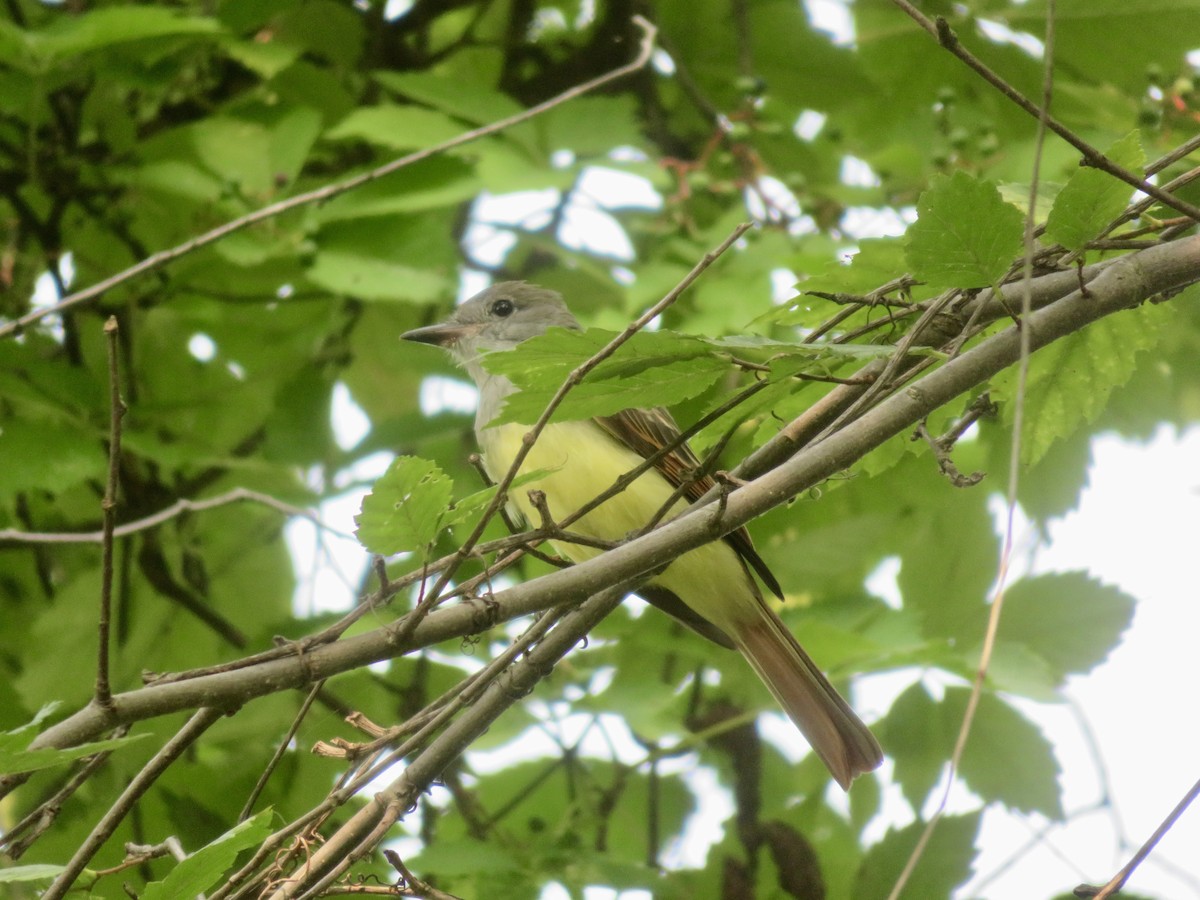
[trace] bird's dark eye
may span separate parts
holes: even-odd
[[[515,304],[509,299],[505,298],[501,298],[492,303],[490,310],[492,314],[498,317],[509,317],[515,310]]]

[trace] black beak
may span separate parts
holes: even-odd
[[[451,322],[447,322],[419,328],[401,334],[400,339],[444,347],[453,345],[463,338],[478,330],[478,326],[464,325]]]

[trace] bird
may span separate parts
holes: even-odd
[[[745,528],[680,555],[637,591],[639,595],[703,636],[723,646],[740,651],[843,789],[848,790],[854,778],[878,767],[884,758],[878,742],[765,600],[751,570],[781,599],[781,587],[753,546]],[[486,471],[495,482],[505,477],[529,429],[517,423],[491,424],[517,387],[507,377],[487,371],[482,362],[486,354],[506,351],[554,327],[583,330],[558,292],[522,281],[497,282],[461,304],[446,321],[405,332],[401,339],[442,347],[464,368],[479,390],[475,432]],[[528,489],[540,490],[555,522],[575,512],[647,458],[678,439],[681,431],[664,408],[629,408],[612,415],[577,421],[552,421],[544,427],[523,462],[521,472],[543,472],[508,499],[528,522],[541,521]],[[686,488],[670,507],[667,517],[675,517],[714,485],[711,475],[699,475],[700,461],[686,443],[680,443],[630,485],[570,525],[570,531],[601,541],[618,541],[647,525],[683,484]],[[555,550],[577,563],[604,552],[596,546],[554,541]]]

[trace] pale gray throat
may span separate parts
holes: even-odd
[[[487,424],[498,415],[506,397],[516,392],[517,388],[507,377],[486,371],[481,364],[482,355],[476,342],[461,341],[457,346],[450,348],[452,354],[475,384],[479,392],[479,396],[475,422],[475,432],[478,437]]]

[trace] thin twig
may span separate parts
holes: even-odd
[[[0,326],[0,338],[21,333],[26,328],[49,314],[58,313],[98,297],[114,287],[175,260],[249,226],[303,206],[320,203],[409,166],[486,136],[498,133],[542,114],[551,109],[642,69],[651,58],[657,29],[640,15],[634,15],[633,22],[643,31],[638,53],[632,61],[598,77],[571,88],[546,101],[514,115],[463,133],[451,139],[407,155],[354,177],[285,199],[250,213],[167,250],[161,251],[118,273],[49,306],[38,309]]]
[[[921,27],[936,38],[941,46],[964,63],[1024,111],[1037,118],[1041,127],[1048,128],[1068,142],[1083,154],[1083,163],[1103,171],[1111,175],[1195,220],[1200,222],[1200,208],[1168,193],[1145,179],[1116,164],[1066,126],[1047,114],[964,47],[943,17],[931,19],[918,10],[909,0],[891,0],[894,4],[916,21]],[[1044,51],[1044,56],[1049,63],[1049,53]]]
[[[1041,104],[1037,109],[1038,118],[1027,214],[1025,218],[1021,319],[1017,326],[1019,342],[1018,367],[1008,488],[1006,531],[995,588],[977,668],[963,718],[949,762],[945,787],[937,807],[923,829],[887,900],[898,900],[927,847],[935,829],[946,809],[982,694],[994,648],[1004,602],[1008,572],[1011,565],[1022,431],[1029,363],[1033,348],[1031,329],[1034,240],[1035,216],[1045,135],[1050,120],[1049,110],[1053,89],[1053,54],[1055,34],[1055,0],[1047,0]]]
[[[180,755],[214,723],[224,714],[221,710],[211,707],[200,707],[185,724],[137,774],[94,828],[43,896],[43,900],[61,900],[92,858],[116,829],[138,800]]]
[[[249,818],[257,800],[274,770],[278,765],[308,712],[324,685],[324,680],[314,683],[306,695],[287,732],[281,740],[278,747],[250,793],[237,820],[241,822]]]
[[[113,705],[109,675],[109,657],[114,544],[114,533],[121,458],[121,423],[126,410],[120,392],[119,365],[118,320],[110,315],[103,328],[106,339],[110,396],[110,425],[106,487],[102,503],[103,527],[101,582],[98,630],[98,652],[94,696],[94,702],[103,709],[111,710]]]
[[[1075,888],[1074,893],[1076,897],[1105,900],[1121,890],[1128,879],[1138,867],[1149,855],[1196,798],[1200,795],[1200,781],[1197,781],[1188,791],[1150,837],[1138,850],[1126,865],[1107,883],[1098,889],[1094,886],[1084,885]]]
[[[334,881],[355,861],[373,850],[394,823],[404,814],[438,774],[516,701],[527,694],[584,635],[619,604],[635,578],[625,580],[602,591],[571,611],[521,660],[512,667],[504,685],[497,681],[490,684],[465,715],[461,716],[410,762],[402,774],[376,795],[317,850],[302,869],[280,883],[271,895],[272,900],[283,900],[314,895]]]
[[[164,509],[138,520],[117,526],[112,529],[112,537],[119,538],[157,527],[187,512],[201,512],[238,502],[247,501],[258,503],[276,510],[285,515],[305,518],[321,529],[337,536],[353,540],[353,536],[325,524],[310,510],[288,504],[261,492],[239,487],[217,496],[201,500],[180,499]],[[104,543],[106,531],[84,532],[32,532],[4,529],[0,531],[0,544],[7,541],[23,543]]]
[[[104,751],[87,758],[83,765],[70,777],[68,781],[51,796],[40,803],[25,816],[0,836],[0,847],[8,846],[7,855],[13,860],[17,859],[54,823],[61,811],[63,805],[108,759],[112,751]],[[114,730],[113,737],[121,737],[128,733],[129,725]],[[30,829],[29,834],[21,837],[26,829]]]

